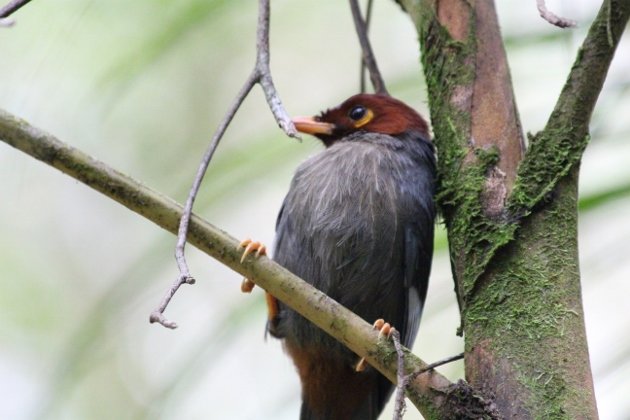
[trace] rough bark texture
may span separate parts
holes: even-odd
[[[493,397],[501,417],[522,419],[535,418],[597,418],[582,309],[577,244],[577,184],[580,159],[588,141],[588,123],[615,49],[630,14],[630,1],[606,1],[591,28],[556,106],[544,130],[530,139],[530,147],[524,155],[522,136],[493,2],[454,0],[402,0],[402,4],[412,17],[419,32],[436,145],[438,149],[440,178],[438,200],[447,227],[452,264],[459,300],[466,346],[466,378],[481,394]]]

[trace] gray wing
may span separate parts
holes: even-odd
[[[419,165],[414,169],[423,173],[414,180],[423,179],[426,183],[420,188],[410,188],[413,195],[411,207],[416,209],[410,216],[404,230],[404,274],[405,296],[404,301],[406,313],[401,331],[403,343],[406,347],[410,347],[413,343],[417,334],[426,297],[433,253],[434,223],[435,225],[436,209],[433,200],[435,185],[434,177],[435,171],[435,157],[432,144],[428,141],[420,141],[423,165]]]
[[[404,285],[405,289],[404,310],[407,313],[403,316],[404,321],[401,327],[402,339],[403,343],[406,347],[410,347],[413,343],[417,334],[427,292],[429,275],[431,266],[432,252],[433,225],[431,223],[429,232],[423,232],[416,228],[409,226],[405,227],[404,242]],[[424,248],[430,243],[429,249]]]

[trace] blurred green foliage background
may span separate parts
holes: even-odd
[[[148,323],[149,314],[177,274],[172,256],[175,238],[94,191],[7,146],[0,143],[0,383],[1,419],[296,419],[299,408],[299,385],[291,363],[275,340],[264,341],[265,309],[261,290],[242,296],[239,277],[194,249],[187,250],[197,284],[179,291],[166,314],[181,325],[175,332]],[[17,26],[0,30],[0,106],[170,196],[183,202],[199,161],[216,125],[253,66],[257,2],[240,0],[107,0],[51,0],[33,2],[16,14]],[[627,378],[630,374],[629,259],[630,216],[630,42],[625,34],[593,118],[592,141],[584,158],[581,181],[580,252],[590,350],[601,418],[626,420],[630,412]],[[237,237],[253,237],[272,245],[275,218],[295,166],[322,147],[310,137],[300,142],[282,136],[257,87],[231,124],[206,177],[195,211]],[[313,114],[358,92],[359,50],[347,3],[333,0],[274,0],[272,6],[272,70],[282,99],[291,114]],[[539,19],[534,2],[497,2],[523,125],[530,132],[543,127],[599,2],[595,0],[548,1],[549,9],[579,21],[577,30],[560,30]],[[393,1],[376,0],[371,33],[375,50],[391,93],[429,115],[413,24]],[[463,341],[454,335],[459,322],[442,227],[436,238],[437,249],[427,307],[414,351],[430,362],[462,351]],[[462,365],[457,363],[439,369],[454,380],[463,376]],[[412,406],[406,418],[421,418]]]

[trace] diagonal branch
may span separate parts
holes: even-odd
[[[368,323],[270,259],[265,257],[247,259],[240,263],[242,252],[236,239],[204,220],[194,215],[190,218],[189,242],[199,249],[249,279],[291,307],[361,356],[393,382],[396,382],[396,349],[391,341],[378,339],[378,334]],[[176,233],[183,210],[179,204],[95,159],[61,142],[52,136],[5,112],[0,109],[0,140],[56,168],[120,203],[171,233]],[[427,418],[455,418],[454,410],[461,409],[461,404],[453,390],[454,385],[439,373],[431,371],[412,379],[406,389],[410,399]],[[428,365],[403,347],[406,372],[425,370]]]
[[[214,134],[211,142],[203,157],[189,193],[179,226],[177,243],[175,249],[175,256],[179,271],[179,275],[168,290],[157,308],[150,314],[150,323],[158,322],[165,327],[173,329],[177,327],[176,323],[165,318],[164,311],[181,285],[186,284],[194,284],[195,280],[191,274],[185,256],[186,235],[188,231],[193,205],[209,164],[220,141],[239,108],[255,84],[260,84],[270,108],[278,124],[288,136],[298,138],[297,132],[277,93],[273,82],[269,65],[269,32],[270,10],[269,0],[259,0],[259,14],[257,28],[257,51],[256,62],[253,70],[234,100]]]

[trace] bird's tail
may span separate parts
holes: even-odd
[[[301,407],[300,416],[300,420],[377,420],[377,419],[382,407],[378,408],[377,395],[373,395],[366,400],[350,414],[344,411],[343,413],[337,412],[330,410],[331,406],[326,412],[317,412],[311,409],[307,402],[303,401]]]
[[[313,412],[307,404],[306,402],[302,402],[300,414],[300,420],[323,420],[323,417],[318,415]]]

